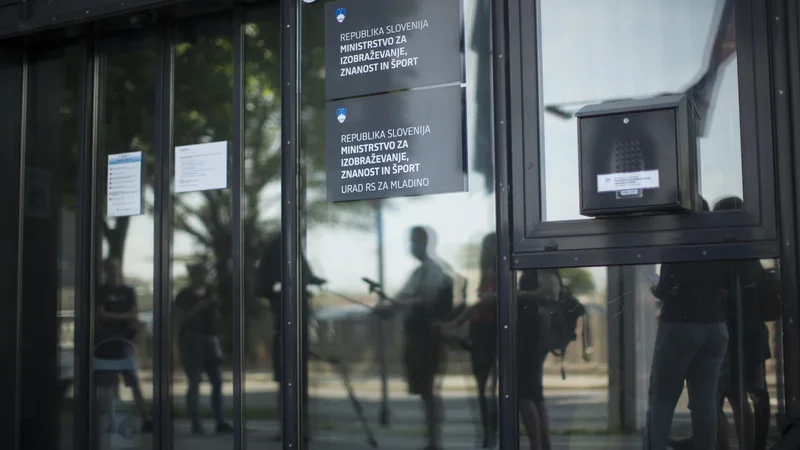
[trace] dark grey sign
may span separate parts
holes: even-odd
[[[415,195],[466,191],[467,185],[463,115],[463,90],[458,85],[329,102],[326,109],[327,197],[329,201],[336,202]]]
[[[326,100],[463,81],[462,34],[462,21],[461,0],[342,0],[325,4],[326,44]]]

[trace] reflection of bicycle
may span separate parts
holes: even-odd
[[[139,443],[137,437],[142,426],[141,419],[136,413],[119,409],[119,375],[126,373],[135,374],[135,347],[133,342],[120,337],[113,337],[100,342],[94,347],[93,358],[93,364],[95,376],[95,399],[99,416],[97,427],[101,435],[101,448],[139,448]]]
[[[471,345],[468,341],[458,320],[466,310],[466,303],[460,302],[454,305],[443,315],[431,321],[431,324],[435,330],[438,337],[445,345],[452,349],[471,351]],[[408,306],[402,302],[393,299],[388,296],[381,284],[368,278],[362,278],[362,281],[366,283],[371,294],[375,294],[378,298],[379,302],[377,306],[372,311],[386,321],[392,317],[392,310],[396,308],[404,308]],[[466,298],[466,284],[461,287],[464,291],[461,298]]]
[[[349,374],[345,365],[342,361],[335,357],[321,355],[310,350],[309,355],[310,359],[315,359],[326,362],[336,369],[347,392],[356,415],[361,423],[365,433],[368,444],[374,448],[378,448],[379,445],[364,415],[363,408],[356,396],[355,391],[350,381]]]

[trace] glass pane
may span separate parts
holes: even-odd
[[[245,75],[246,79],[245,102],[246,112],[244,181],[245,185],[243,219],[244,228],[245,334],[245,399],[248,434],[247,441],[250,449],[269,441],[268,448],[280,448],[280,409],[277,379],[280,369],[280,335],[278,330],[280,297],[277,287],[281,277],[280,250],[281,177],[280,32],[280,17],[277,7],[266,10],[245,27]]]
[[[518,346],[517,363],[521,428],[520,445],[528,448],[612,449],[639,448],[658,449],[769,448],[778,434],[782,406],[779,401],[781,353],[774,346],[781,340],[778,317],[781,307],[775,290],[780,288],[775,261],[750,260],[591,268],[529,270],[518,273]]]
[[[302,74],[302,151],[305,222],[301,225],[308,268],[305,273],[307,315],[304,330],[308,348],[304,349],[307,384],[308,437],[311,449],[340,445],[349,448],[368,448],[373,437],[382,448],[473,448],[495,444],[497,427],[495,321],[496,280],[493,255],[495,220],[492,133],[490,1],[468,0],[463,2],[464,33],[465,51],[464,117],[468,192],[339,203],[326,202],[329,177],[340,177],[339,161],[326,160],[326,125],[331,111],[326,111],[325,47],[333,45],[339,51],[338,41],[325,40],[323,29],[338,24],[332,18],[360,25],[358,11],[350,7],[333,16],[322,2],[303,5]],[[389,14],[371,18],[370,26],[415,27],[418,2],[398,13],[412,22]],[[369,37],[341,49],[357,60],[370,52],[357,50],[375,44]],[[450,67],[428,66],[411,68],[410,79],[425,79],[425,70],[446,70]],[[432,96],[452,87],[440,87],[399,92],[398,96],[428,93]],[[413,140],[418,152],[445,152],[444,148]],[[431,38],[448,40],[454,35],[431,24]],[[397,44],[378,51],[408,53],[401,36]],[[471,339],[479,340],[480,352],[469,353]],[[375,101],[377,95],[349,101]],[[339,71],[328,70],[327,77],[339,76]],[[451,168],[442,163],[436,171]],[[456,7],[446,13],[459,15]]]
[[[563,2],[550,0],[539,2],[543,117],[541,166],[542,214],[545,221],[581,219],[580,208],[577,122],[573,114],[586,105],[621,99],[655,97],[669,93],[685,93],[693,99],[701,120],[697,138],[698,193],[712,206],[722,198],[743,196],[736,45],[731,0],[650,0],[634,2],[620,0]]]
[[[21,449],[73,449],[75,334],[74,324],[76,273],[76,212],[78,144],[78,98],[80,89],[82,58],[80,48],[70,47],[51,51],[35,56],[30,69],[25,168],[25,188],[22,281],[20,397],[21,411],[20,435]]]
[[[175,448],[192,449],[209,441],[218,449],[231,448],[233,440],[229,420],[232,403],[231,355],[232,255],[232,202],[228,171],[231,166],[233,55],[231,35],[232,25],[228,20],[193,22],[180,28],[176,47],[174,127],[175,163],[173,225],[173,273],[174,307],[173,336],[176,350],[173,373]],[[211,161],[222,173],[209,184],[199,183],[196,174],[208,169],[207,161]],[[185,147],[206,144],[200,147]]]
[[[152,426],[151,413],[153,394],[154,237],[155,223],[153,212],[155,174],[154,168],[155,86],[158,75],[156,67],[158,45],[155,39],[108,41],[101,51],[99,82],[100,86],[97,158],[97,198],[102,199],[97,227],[101,231],[95,299],[94,385],[95,407],[95,428],[100,448],[107,446],[112,449],[150,448],[152,444]],[[140,177],[142,189],[138,189],[136,177]]]

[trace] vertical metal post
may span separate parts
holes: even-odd
[[[300,207],[301,203],[300,176],[300,81],[299,77],[300,63],[300,24],[301,2],[297,0],[281,0],[281,45],[282,86],[281,117],[282,127],[281,190],[282,206],[281,210],[282,248],[282,328],[281,343],[282,355],[281,376],[283,419],[283,449],[294,450],[302,447],[302,408],[301,395],[303,383],[301,353],[303,333],[302,329],[304,306],[301,300],[303,295],[300,238]]]
[[[619,266],[607,267],[607,289],[608,306],[606,317],[608,357],[608,403],[607,407],[608,421],[608,429],[613,430],[622,430],[624,421],[624,406],[623,397],[625,390],[625,372],[626,364],[624,351],[625,333],[622,314],[625,308],[625,295],[627,287],[625,285],[625,267]]]
[[[243,378],[244,350],[244,303],[243,244],[243,226],[242,215],[244,211],[244,176],[243,172],[244,162],[244,55],[245,38],[244,33],[244,10],[238,6],[234,13],[233,28],[234,37],[233,42],[234,57],[233,76],[233,150],[232,179],[233,197],[232,202],[233,268],[232,317],[233,381],[234,450],[243,450],[246,445],[244,437],[245,427]]]
[[[800,330],[798,322],[798,295],[800,291],[797,276],[799,265],[797,247],[800,237],[800,230],[797,226],[798,202],[800,195],[796,178],[800,173],[800,159],[793,157],[800,142],[792,132],[800,127],[800,115],[790,113],[800,109],[800,42],[798,38],[800,11],[796,3],[782,0],[767,1],[772,54],[773,91],[775,156],[775,177],[778,188],[777,197],[778,222],[780,233],[780,270],[783,302],[782,321],[783,372],[785,397],[786,415],[787,420],[800,419],[800,380],[797,375],[800,371]]]
[[[170,380],[172,355],[171,348],[171,312],[172,296],[171,287],[172,227],[171,194],[174,91],[174,31],[171,25],[164,24],[159,31],[159,47],[157,67],[158,79],[156,84],[155,157],[155,219],[154,286],[154,343],[154,439],[157,450],[167,450],[173,448],[171,388]]]
[[[93,39],[87,37],[83,45],[83,68],[78,107],[79,134],[78,149],[78,174],[76,257],[77,262],[75,294],[75,364],[74,385],[75,397],[74,420],[74,448],[90,449],[94,447],[93,397],[91,389],[93,385],[92,351],[93,347],[94,287],[96,279],[95,272],[95,211],[96,160],[95,156],[96,138],[96,109],[98,88],[97,65]]]
[[[15,321],[16,325],[15,336],[15,367],[14,426],[14,450],[18,449],[20,437],[19,429],[20,425],[21,397],[20,393],[21,381],[21,348],[22,298],[23,274],[22,269],[23,259],[23,235],[25,192],[26,143],[28,114],[30,63],[30,55],[29,51],[23,51],[22,92],[19,145],[20,154],[18,167],[19,173],[18,216],[17,220],[18,228],[17,234],[19,245],[16,261],[16,272],[15,276],[16,288],[16,299]]]
[[[381,405],[379,418],[381,425],[386,426],[390,425],[390,414],[388,384],[388,365],[387,354],[388,350],[387,345],[386,325],[384,320],[377,320],[379,344],[379,356],[381,387]],[[377,249],[378,263],[378,281],[381,286],[385,286],[384,244],[383,217],[382,200],[377,200],[375,204],[376,216]]]
[[[517,306],[515,278],[511,268],[511,214],[512,188],[509,184],[509,151],[514,150],[522,151],[520,133],[513,133],[510,123],[512,108],[508,101],[513,71],[510,61],[519,59],[512,55],[509,35],[513,33],[508,29],[515,23],[509,19],[515,16],[519,22],[519,2],[510,0],[492,0],[492,57],[494,124],[495,184],[496,219],[498,250],[497,270],[498,282],[498,300],[497,311],[498,328],[499,402],[499,446],[505,450],[516,450],[519,446],[519,436],[516,369],[517,339]]]
[[[23,242],[25,143],[27,104],[27,79],[28,73],[27,52],[23,49],[16,49],[11,46],[4,46],[0,58],[0,78],[4,84],[2,90],[4,97],[9,99],[9,108],[0,114],[0,145],[9,150],[0,154],[0,163],[3,168],[2,183],[4,192],[8,192],[7,201],[9,213],[3,216],[3,229],[8,230],[9,238],[1,241],[0,275],[3,284],[9,287],[3,325],[0,329],[0,354],[7,355],[6,364],[7,369],[0,376],[1,396],[7,399],[0,413],[6,419],[0,427],[0,443],[14,450],[19,449],[19,434],[21,405],[20,384],[21,362],[20,353],[22,293],[22,248]]]

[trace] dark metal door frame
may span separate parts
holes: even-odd
[[[519,442],[516,396],[516,313],[515,288],[512,257],[513,194],[522,190],[511,184],[511,159],[526,147],[522,117],[523,107],[536,99],[523,76],[523,62],[539,50],[523,44],[527,28],[537,13],[533,0],[492,0],[495,153],[499,283],[498,332],[500,375],[500,444],[503,449],[517,449]],[[775,152],[781,265],[785,303],[783,321],[785,400],[790,417],[800,417],[800,379],[800,334],[798,330],[798,253],[795,248],[800,240],[797,215],[800,192],[796,178],[800,171],[800,159],[792,155],[800,143],[794,132],[800,125],[800,86],[800,8],[793,2],[769,1],[770,35]],[[304,449],[301,393],[302,382],[302,302],[296,301],[302,293],[301,253],[302,231],[299,226],[302,212],[299,136],[301,75],[300,47],[301,1],[281,0],[282,54],[282,220],[284,262],[282,374],[287,388],[283,390],[283,447],[288,450]],[[171,318],[172,150],[175,24],[171,22],[160,25],[156,114],[156,251],[153,271],[156,283],[155,346],[155,444],[160,450],[173,448],[170,328]],[[234,450],[245,448],[242,376],[244,319],[241,312],[243,238],[242,233],[243,151],[244,24],[247,18],[242,6],[233,10],[234,73],[233,212],[234,298],[238,313],[233,315],[234,345],[234,416],[236,423]],[[86,53],[81,103],[80,179],[78,277],[78,298],[91,299],[96,262],[95,183],[97,164],[95,152],[97,91],[98,85],[94,37],[85,39]],[[82,351],[77,352],[76,448],[90,448],[92,433],[89,422],[77,419],[91,417],[91,342],[92,301],[79,301],[75,336]],[[564,258],[537,261],[537,265],[563,266]],[[24,88],[19,103],[23,132],[26,93]],[[19,161],[13,167],[20,168],[18,187],[21,196],[24,182]],[[19,139],[20,158],[24,158],[24,139]],[[22,62],[23,85],[28,63]],[[618,263],[633,263],[637,261],[618,259]],[[17,305],[22,300],[16,292]],[[90,28],[85,35],[94,36]]]

